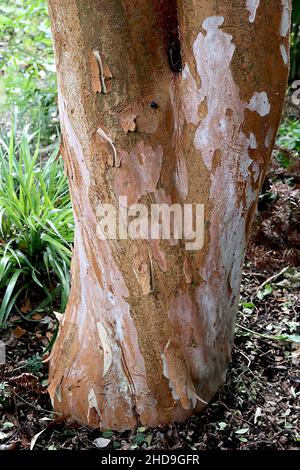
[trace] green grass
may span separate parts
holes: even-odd
[[[68,299],[70,282],[69,273],[74,227],[73,217],[67,181],[64,172],[62,160],[58,155],[58,150],[54,151],[46,161],[42,162],[39,157],[39,139],[37,134],[30,135],[26,126],[19,143],[15,142],[13,131],[8,142],[0,140],[0,296],[2,300],[0,308],[0,325],[5,324],[11,312],[18,311],[21,303],[28,297],[32,304],[37,299],[41,302],[40,306],[44,309],[59,298],[61,311],[64,311]]]

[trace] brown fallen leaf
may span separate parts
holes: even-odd
[[[27,332],[28,331],[18,326],[13,330],[13,334],[18,338],[22,337],[23,336],[24,336]]]
[[[25,389],[26,391],[30,390],[31,392],[38,393],[42,392],[46,390],[46,387],[45,387],[39,383],[39,378],[34,375],[30,373],[22,373],[21,375],[14,377],[13,377],[8,380],[9,384],[20,389]]]
[[[37,321],[42,319],[43,318],[41,314],[37,313],[33,315],[32,318],[32,319]]]
[[[21,306],[20,311],[25,314],[30,312],[32,310],[32,306],[30,300],[27,298],[24,304]]]

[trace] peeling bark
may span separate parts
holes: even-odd
[[[282,110],[288,71],[288,35],[291,6],[288,0],[238,1],[188,0],[110,0],[48,0],[52,25],[58,76],[60,118],[63,138],[62,151],[69,179],[76,227],[70,299],[51,358],[49,393],[56,411],[90,426],[120,430],[132,428],[140,424],[154,426],[184,419],[204,408],[224,382],[231,353],[244,254],[259,193],[270,157]],[[97,229],[100,203],[118,205],[118,196],[127,196],[128,203],[205,204],[205,240],[203,249],[188,253],[182,240],[102,240]]]

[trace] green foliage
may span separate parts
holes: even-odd
[[[267,285],[263,287],[265,288],[257,293],[257,297],[259,300],[263,300],[266,297],[273,293],[273,289],[272,285],[268,284]]]
[[[43,364],[41,356],[37,353],[27,359],[25,366],[28,371],[38,376],[43,367]]]
[[[41,306],[45,307],[59,297],[61,311],[65,309],[69,293],[69,272],[74,226],[73,217],[67,182],[64,173],[62,160],[58,156],[57,150],[52,153],[47,161],[43,162],[39,159],[39,144],[38,141],[33,152],[33,141],[38,139],[36,135],[30,135],[26,127],[18,145],[15,141],[15,135],[12,131],[8,143],[0,139],[0,296],[2,300],[0,308],[0,325],[6,322],[12,309],[17,309],[18,300],[29,294],[37,296],[42,302]]]
[[[291,153],[290,156],[288,152],[287,153],[279,152],[278,157],[277,157],[281,165],[286,168],[290,166],[291,160],[291,155],[292,153],[300,153],[300,121],[296,119],[285,119],[279,129],[277,139],[277,145],[282,148],[285,149]]]
[[[300,70],[300,4],[299,0],[293,0],[292,18],[291,37],[291,61],[290,80],[291,82],[299,78]]]
[[[12,2],[5,0],[0,0],[1,65],[0,88],[0,102],[2,109],[6,110],[4,116],[16,108],[20,114],[19,121],[25,123],[29,123],[35,128],[40,128],[42,137],[47,140],[54,134],[57,123],[56,88],[56,79],[49,18],[47,13],[46,2],[42,0],[16,0]]]

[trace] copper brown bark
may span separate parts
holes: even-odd
[[[205,406],[224,382],[233,344],[234,324],[238,303],[242,263],[259,192],[270,157],[281,114],[288,71],[288,37],[290,1],[268,0],[262,1],[162,0],[64,0],[48,0],[57,64],[60,115],[63,139],[62,150],[69,179],[76,226],[71,295],[51,358],[49,391],[55,410],[84,424],[119,430],[133,428],[138,424],[153,426],[174,421],[182,421]],[[124,195],[130,203],[197,203],[205,205],[205,240],[203,249],[193,252],[187,251],[183,241],[175,245],[166,240],[101,240],[98,235],[99,207],[104,203],[118,205],[118,197]],[[171,63],[180,51],[182,67]]]

